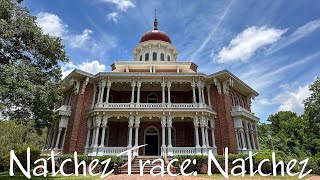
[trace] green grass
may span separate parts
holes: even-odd
[[[42,177],[38,177],[32,176],[31,180],[32,179],[40,180],[44,179],[45,180],[51,179],[64,180],[64,179],[71,180],[96,180],[100,179],[100,176],[95,176],[95,177],[88,175],[87,176],[79,175],[78,177],[72,176],[68,177],[64,177],[60,174],[59,173],[56,177],[52,177],[51,173],[50,172],[46,178]],[[264,177],[257,175],[253,176],[255,177],[249,177],[251,176],[247,175],[245,177],[247,180],[248,178],[254,180],[270,180],[268,179],[275,180],[291,180],[298,179],[298,177],[291,177],[287,175],[283,177],[281,176],[275,176],[277,177],[272,176]],[[6,179],[15,180],[26,180],[27,178],[21,173],[15,173],[15,176],[11,177],[8,172],[0,172],[0,180],[8,180]],[[211,176],[209,176],[205,174],[200,174],[196,176],[210,179],[226,179],[220,174],[214,174]],[[240,180],[244,178],[240,177],[231,177],[231,175],[229,179],[231,180],[235,179],[236,180]],[[304,178],[300,179],[303,180],[317,175],[309,175]]]

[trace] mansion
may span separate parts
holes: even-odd
[[[205,74],[197,71],[197,65],[192,62],[177,62],[178,51],[173,45],[170,38],[165,32],[158,30],[157,22],[155,18],[154,29],[143,34],[139,42],[133,50],[133,61],[114,62],[111,66],[113,71],[93,74],[76,69],[69,74],[63,81],[63,90],[64,98],[55,111],[55,120],[49,130],[46,143],[41,155],[46,155],[52,150],[58,153],[70,154],[76,151],[81,154],[86,154],[90,156],[114,155],[136,146],[148,144],[134,153],[134,156],[159,156],[171,158],[176,155],[206,155],[210,149],[215,154],[223,154],[225,146],[229,148],[229,152],[234,154],[241,153],[246,153],[250,150],[259,150],[259,145],[256,125],[259,120],[251,110],[251,100],[258,96],[257,92],[227,70]]]

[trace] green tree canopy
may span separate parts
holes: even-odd
[[[311,85],[310,86],[309,90],[311,91],[311,96],[304,101],[305,111],[305,113],[309,120],[309,128],[320,135],[320,78],[318,77],[315,82]]]
[[[20,121],[27,121],[31,119],[35,120],[35,126],[38,128],[49,123],[52,119],[52,112],[54,105],[60,98],[59,93],[61,74],[59,63],[69,61],[60,38],[51,36],[44,34],[41,28],[37,26],[36,17],[30,15],[29,10],[20,6],[19,1],[9,0],[0,0],[0,89],[0,105],[1,115],[11,119],[15,119]]]

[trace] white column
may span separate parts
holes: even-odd
[[[246,147],[246,143],[244,137],[244,131],[242,126],[240,129],[240,131],[241,139],[243,148],[241,149],[246,150],[247,148]]]
[[[206,119],[205,133],[206,139],[205,137],[206,143],[207,148],[210,148],[208,134],[208,130],[209,126],[208,125],[208,121],[206,117],[205,121]]]
[[[204,91],[204,84],[202,81],[201,86],[201,93],[202,99],[202,103],[205,104]]]
[[[88,152],[90,137],[90,133],[92,125],[92,123],[91,118],[88,118],[87,121],[87,135],[85,149],[85,154],[89,153]]]
[[[201,121],[200,126],[201,126],[202,142],[202,152],[205,156],[207,153],[207,149],[206,142],[205,138],[206,140],[205,130],[206,124],[204,115],[201,116]]]
[[[105,131],[107,127],[108,119],[108,117],[107,116],[103,116],[102,125],[101,123],[102,131],[101,142],[99,147],[106,147],[104,146],[105,136]]]
[[[137,85],[137,103],[140,103],[140,94],[141,82],[142,81],[138,80]]]
[[[199,133],[198,129],[199,127],[199,123],[198,116],[195,116],[193,120],[194,125],[195,141],[196,154],[199,155],[201,155],[201,146],[199,144]]]
[[[129,133],[128,131],[129,135],[128,142],[128,146],[126,147],[131,148],[132,146],[132,130],[134,122],[134,116],[132,115],[130,115],[128,123]]]
[[[167,82],[168,94],[168,104],[172,103],[171,102],[171,96],[170,92],[171,86],[171,81],[169,81]]]
[[[104,80],[102,80],[101,83],[101,90],[100,99],[100,103],[103,103],[103,99],[104,91],[106,85],[106,81]]]
[[[169,115],[167,119],[168,136],[168,156],[173,156],[173,149],[171,140],[171,136],[172,122],[172,117],[169,113]]]
[[[107,84],[107,89],[106,102],[109,103],[110,89],[112,84],[113,83],[109,80]]]
[[[99,133],[99,131],[101,123],[101,116],[97,115],[96,118],[96,122],[95,120],[96,125],[95,140],[94,146],[95,148],[98,147]]]
[[[211,125],[210,131],[211,129],[212,142],[212,146],[213,152],[216,152],[213,154],[217,154],[215,140],[214,130],[215,128],[215,121],[216,120],[212,119],[210,121],[210,127]]]
[[[212,106],[211,102],[210,89],[210,85],[208,85],[206,86],[207,90],[208,102],[209,107],[211,108]]]
[[[250,126],[251,132],[252,146],[255,151],[256,149],[255,139],[254,136],[253,126],[251,123]]]
[[[166,147],[165,140],[166,134],[165,136],[166,121],[166,117],[164,114],[161,120],[162,136],[162,141],[161,150],[162,150],[161,154],[164,158],[166,155]]]
[[[202,98],[201,91],[202,93],[201,88],[201,81],[198,81],[197,83],[198,91],[199,101],[200,105],[202,102]]]
[[[95,83],[94,85],[93,92],[94,90],[93,94],[92,107],[93,108],[95,104],[96,93],[97,89],[97,85]]]
[[[59,143],[60,141],[60,137],[62,129],[62,127],[59,127],[58,132],[57,138],[56,141],[55,148],[53,149],[57,150],[58,148]]]
[[[162,88],[162,104],[165,104],[165,90],[166,84],[164,80],[163,80],[161,84]]]
[[[93,147],[94,145],[95,139],[96,127],[95,120],[93,120],[93,128],[91,129],[93,129],[91,142],[91,146],[89,147]]]
[[[247,143],[247,148],[248,150],[252,149],[250,138],[249,130],[248,125],[249,124],[245,123],[245,127],[247,140],[248,145]]]
[[[256,124],[254,124],[255,133],[256,135],[255,134],[257,145],[256,149],[259,150],[260,149],[258,135],[258,131],[256,127]]]
[[[238,135],[240,131],[239,132],[239,128],[237,128],[235,129],[236,135],[237,145],[238,149],[237,147],[239,153],[240,149],[241,151],[240,144],[240,140],[241,142],[239,135]]]
[[[62,142],[60,150],[61,148],[61,152],[63,152],[64,145],[65,141],[66,133],[67,133],[67,129],[68,128],[64,127],[63,135],[62,139],[63,137]]]
[[[52,150],[53,149],[55,144],[54,144],[56,139],[57,131],[57,123],[55,123],[53,127],[53,131],[55,131],[53,133],[51,145],[50,149]]]
[[[131,103],[134,103],[134,94],[136,83],[135,81],[132,81],[131,86],[132,86],[132,90]]]
[[[140,117],[138,116],[136,116],[135,119],[135,147],[139,146],[138,145],[138,133],[140,121]],[[135,152],[133,154],[134,157],[139,155],[139,150],[135,150]]]
[[[192,81],[191,86],[192,86],[193,94],[193,103],[196,103],[196,96],[195,89],[196,85],[194,81]]]

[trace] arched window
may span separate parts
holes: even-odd
[[[142,61],[142,55],[140,55],[140,61]]]
[[[146,53],[145,56],[145,61],[149,61],[149,53]]]
[[[157,53],[155,51],[153,54],[153,61],[156,61],[157,59]]]
[[[170,61],[170,56],[168,55],[167,57],[167,61]]]
[[[164,54],[162,52],[160,56],[161,61],[164,61]]]
[[[154,93],[150,93],[147,98],[148,103],[158,103],[158,98],[156,94]]]

